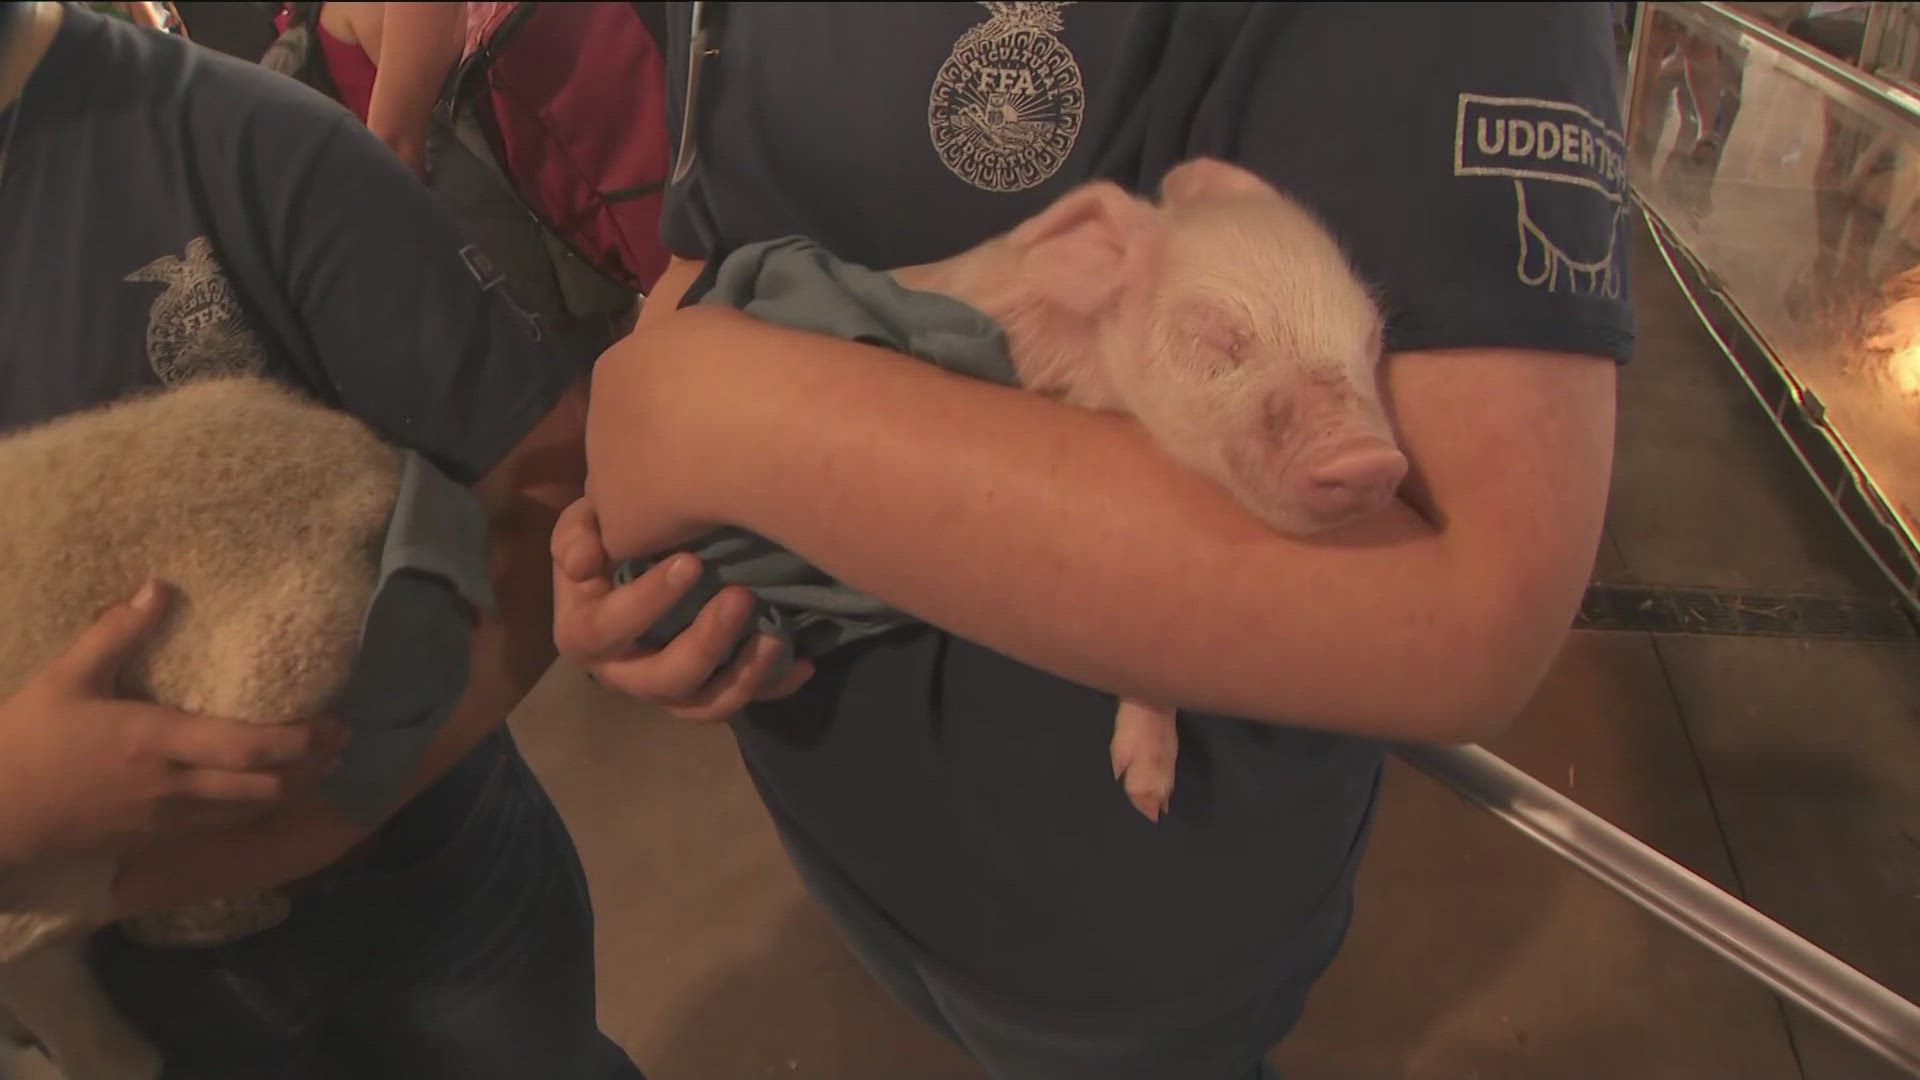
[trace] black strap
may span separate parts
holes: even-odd
[[[667,27],[665,3],[659,2],[642,2],[635,0],[630,4],[653,39],[656,48],[663,56],[667,49]]]
[[[535,14],[538,7],[538,0],[524,0],[514,7],[473,51],[455,65],[449,78],[441,100],[450,113],[461,102],[479,93],[484,83],[483,73],[504,49],[514,34]]]
[[[288,5],[289,13],[288,26],[303,26],[311,28],[317,26],[321,6],[321,2],[296,2]]]
[[[341,101],[341,94],[330,73],[318,37],[319,2],[288,4],[288,23],[259,61],[262,66],[303,82],[336,101]]]
[[[680,124],[682,131],[693,128],[691,144],[696,147],[692,172],[681,181],[679,196],[697,239],[705,248],[705,270],[683,295],[682,306],[689,306],[710,287],[725,253],[721,249],[717,225],[709,209],[699,178],[704,141],[700,138],[704,114],[700,102],[690,97],[682,102]],[[694,63],[702,63],[701,97],[711,99],[713,83],[719,78],[716,66],[695,55],[694,28],[690,19],[683,24],[687,27],[686,68],[678,75],[684,87]],[[715,51],[727,7],[716,0],[707,0],[701,10],[708,48]],[[678,148],[676,144],[676,155],[669,168],[679,169]],[[670,61],[670,53],[663,48],[663,55]]]

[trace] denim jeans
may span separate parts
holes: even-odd
[[[206,949],[144,948],[111,929],[95,937],[94,968],[127,1019],[156,1042],[167,1062],[165,1080],[524,1080],[643,1080],[641,1071],[597,1027],[595,1004],[592,915],[584,873],[559,815],[504,730],[491,736],[384,828],[367,856],[296,896],[291,918],[277,927],[230,945]]]

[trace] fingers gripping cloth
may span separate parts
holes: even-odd
[[[662,649],[690,627],[706,604],[730,583],[713,564],[703,561],[699,578],[680,596],[663,616],[639,636],[639,644],[652,649]],[[780,641],[784,652],[776,666],[783,673],[794,656],[792,633],[781,612],[756,595],[751,615],[742,625],[715,670],[725,670],[737,662],[757,632],[770,634]],[[615,567],[612,579],[616,586],[625,585],[668,556],[662,556],[628,560]],[[702,549],[705,556],[713,558],[712,549]]]
[[[0,697],[11,694],[84,631],[105,608],[125,600],[149,577],[169,583],[174,593],[166,622],[124,670],[122,692],[201,714],[259,723],[297,722],[328,712],[347,723],[352,735],[323,794],[366,827],[379,823],[464,690],[474,617],[494,604],[486,573],[487,516],[470,494],[417,454],[388,445],[358,421],[258,378],[204,380],[80,413],[0,439],[0,644]],[[97,857],[0,876],[0,1007],[49,1051],[70,1080],[150,1076],[158,1063],[105,1009],[105,1001],[87,983],[77,941],[111,917],[114,859]],[[290,900],[266,893],[145,916],[122,925],[135,940],[162,946],[217,945],[262,930],[285,918]]]

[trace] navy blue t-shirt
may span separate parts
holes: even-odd
[[[1627,357],[1633,337],[1626,290],[1628,209],[1608,7],[1603,4],[1108,3],[714,4],[693,119],[698,154],[690,176],[670,190],[663,233],[675,254],[697,257],[798,233],[853,261],[883,269],[947,257],[1017,224],[1081,181],[1103,177],[1149,193],[1172,165],[1203,153],[1244,164],[1317,210],[1385,298],[1392,350],[1517,346]],[[952,976],[1027,1007],[1190,1022],[1321,964],[1338,927],[1382,763],[1377,743],[1311,730],[1184,713],[1172,812],[1155,826],[1131,809],[1107,762],[1115,700],[936,631],[918,630],[832,656],[797,696],[755,709],[736,729],[748,765],[778,822],[824,870]],[[691,5],[673,4],[668,74],[677,145],[687,74]]]
[[[272,377],[359,418],[391,443],[416,451],[456,481],[470,483],[486,473],[552,408],[572,376],[568,363],[546,353],[531,324],[505,298],[495,275],[404,165],[345,109],[301,84],[240,60],[68,4],[63,24],[13,109],[0,114],[0,132],[15,124],[0,183],[0,433],[210,373],[245,372]],[[478,790],[469,782],[464,791],[438,785],[403,814],[425,830],[429,803],[454,812]]]
[[[16,106],[20,111],[0,193],[0,432],[212,372],[249,372],[275,377],[359,418],[387,440],[422,454],[454,479],[470,484],[503,457],[555,403],[571,376],[566,364],[547,355],[528,320],[507,302],[496,274],[400,161],[345,109],[301,84],[240,60],[68,4],[63,24]]]

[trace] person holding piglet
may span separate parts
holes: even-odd
[[[1623,153],[1606,5],[1075,4],[749,5],[674,5],[669,70],[680,157],[664,229],[677,258],[628,337],[597,365],[588,428],[588,494],[554,533],[557,641],[600,680],[697,722],[726,721],[796,867],[889,990],[1000,1077],[1243,1080],[1292,1025],[1343,936],[1387,742],[1480,740],[1509,724],[1544,676],[1576,609],[1597,546],[1610,473],[1615,367],[1631,353]],[[1386,312],[1380,387],[1410,467],[1381,510],[1306,541],[1270,529],[1210,479],[1170,458],[1136,422],[700,300],[731,253],[796,235],[853,264],[887,271],[942,260],[1041,220],[1077,240],[1069,281],[1083,313],[1135,301],[1163,286],[1121,199],[1048,217],[1074,190],[1099,179],[1151,202],[1174,167],[1203,156],[1235,164],[1309,207],[1342,245]],[[754,607],[746,589],[721,589],[671,642],[635,645],[701,578],[690,554],[675,555],[617,586],[613,567],[691,547],[723,526],[751,532],[914,617],[915,625],[788,665],[785,643],[763,634],[726,662]],[[1106,751],[1117,696],[1179,708],[1180,767],[1167,813],[1148,822],[1113,782]]]

